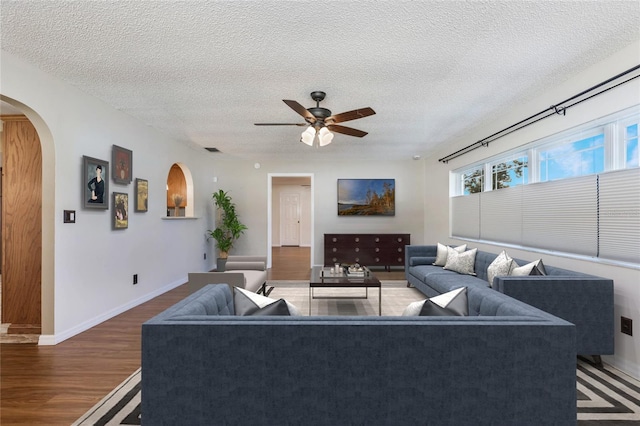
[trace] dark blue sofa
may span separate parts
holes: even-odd
[[[576,325],[577,354],[594,356],[597,362],[601,362],[600,355],[614,354],[614,303],[613,280],[551,266],[545,263],[546,276],[503,276],[494,278],[493,289],[566,320]],[[487,268],[498,255],[481,251],[476,253],[475,266],[476,276],[464,275],[432,265],[436,261],[437,245],[408,245],[405,251],[405,271],[408,282],[429,297],[444,293],[461,286],[490,288],[487,279]],[[531,261],[514,259],[521,266]]]
[[[231,293],[227,284],[208,285],[142,325],[142,425],[149,425],[442,425],[567,425],[576,423],[575,348],[575,327],[567,322],[493,290],[477,287],[468,288],[469,308],[473,317],[235,317]]]

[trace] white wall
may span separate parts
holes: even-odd
[[[458,243],[449,237],[449,175],[451,171],[544,137],[635,105],[640,104],[640,83],[637,79],[569,109],[566,116],[554,116],[493,142],[488,148],[481,148],[445,164],[439,163],[438,159],[549,107],[640,63],[640,40],[630,46],[573,78],[526,103],[509,108],[500,119],[473,130],[459,139],[459,144],[437,152],[427,162],[425,177],[429,190],[425,204],[425,240],[431,243],[440,242]],[[620,333],[620,315],[633,319],[636,324],[640,324],[640,266],[633,268],[601,263],[596,260],[588,261],[562,256],[509,248],[511,256],[534,260],[541,257],[547,264],[580,271],[613,279],[615,290],[615,355],[603,357],[605,361],[636,377],[640,377],[640,339],[637,333],[632,337]],[[501,246],[492,244],[472,243],[473,247],[496,253],[501,250]]]
[[[267,242],[267,207],[268,175],[280,173],[303,174],[312,173],[314,189],[314,221],[313,242],[314,254],[313,263],[317,265],[323,264],[323,233],[368,233],[373,232],[410,233],[414,244],[422,243],[424,232],[423,222],[424,212],[422,197],[425,191],[425,184],[421,177],[423,173],[423,163],[415,160],[370,162],[362,163],[352,161],[338,162],[313,162],[306,164],[286,162],[272,162],[255,159],[261,163],[260,169],[255,169],[251,161],[243,162],[224,160],[222,154],[216,162],[218,177],[217,187],[229,192],[237,206],[241,219],[249,228],[245,234],[238,242],[235,249],[238,253],[263,254],[269,250]],[[394,178],[396,185],[396,215],[392,217],[358,217],[337,215],[337,178]]]
[[[27,105],[23,110],[38,130],[43,146],[43,325],[42,343],[56,343],[184,282],[189,271],[201,271],[209,267],[202,255],[211,249],[205,238],[211,201],[212,183],[207,181],[205,171],[213,170],[212,160],[203,152],[182,146],[126,115],[21,61],[6,52],[2,52],[1,87],[3,98],[15,105]],[[128,230],[112,231],[111,211],[82,209],[82,156],[86,155],[111,162],[111,151],[114,144],[133,150],[133,176],[149,180],[149,212],[136,214],[130,207]],[[174,161],[184,163],[191,171],[194,178],[197,220],[161,220],[166,214],[166,183],[169,170]],[[134,185],[118,185],[110,181],[110,192],[126,192],[133,201]],[[66,209],[76,211],[76,224],[64,224],[62,212]],[[132,284],[132,274],[138,274],[138,285]]]

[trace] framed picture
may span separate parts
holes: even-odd
[[[395,216],[395,179],[338,179],[337,183],[338,201],[337,207],[338,215],[351,216]]]
[[[113,229],[124,229],[128,228],[128,193],[123,193],[113,192]]]
[[[136,178],[135,181],[135,212],[148,212],[148,181],[144,179]]]
[[[132,180],[132,151],[115,145],[112,146],[112,173],[114,182],[120,184],[129,184]]]
[[[108,209],[109,205],[109,181],[108,176],[109,162],[86,156],[83,156],[83,171],[82,175],[83,201],[84,208],[93,209]]]

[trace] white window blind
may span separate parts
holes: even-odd
[[[501,189],[482,193],[480,200],[480,238],[484,240],[497,241],[518,244],[522,244],[522,195],[524,186],[520,185],[515,187]]]
[[[479,239],[480,213],[480,197],[481,193],[476,193],[464,196],[459,196],[450,198],[451,202],[450,208],[451,216],[451,230],[452,236],[465,237],[475,239]]]
[[[599,186],[600,193],[599,198],[600,207],[599,226],[599,256],[605,258],[640,263],[640,169],[636,168],[605,173],[600,175]]]
[[[522,245],[530,246],[592,256],[597,256],[597,175],[588,176],[535,184],[525,185],[523,188]]]

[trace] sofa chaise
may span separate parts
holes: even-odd
[[[597,363],[601,363],[601,355],[614,353],[614,307],[613,280],[551,266],[545,264],[546,275],[512,276],[498,276],[493,279],[493,289],[566,320],[576,325],[577,354],[593,356]],[[433,265],[437,254],[437,245],[408,245],[405,251],[405,273],[408,282],[429,297],[444,293],[461,286],[489,288],[487,269],[498,255],[477,250],[474,267],[475,276],[462,274]],[[521,266],[531,262],[522,259],[513,259]]]
[[[575,325],[488,288],[469,287],[467,293],[470,316],[329,317],[235,316],[233,297],[228,285],[208,285],[143,324],[142,333],[142,424],[155,425],[413,425],[567,425],[576,423],[575,348]]]

